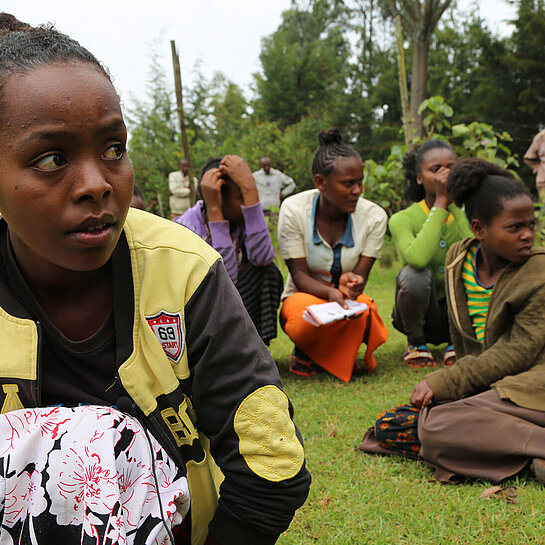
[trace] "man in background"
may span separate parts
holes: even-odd
[[[190,179],[188,173],[188,159],[182,158],[179,163],[179,170],[170,173],[168,177],[170,196],[169,202],[170,206],[170,218],[173,219],[187,211],[192,205],[190,197],[191,191]],[[196,193],[198,181],[194,176],[193,181],[193,191]]]
[[[541,130],[534,138],[524,157],[525,162],[531,167],[536,177],[536,188],[538,195],[542,198],[544,198],[545,188],[545,130]]]
[[[259,195],[259,199],[263,209],[267,215],[270,215],[271,209],[278,208],[282,199],[283,199],[294,191],[296,186],[293,179],[280,171],[271,167],[271,162],[269,158],[264,157],[260,159],[260,170],[253,173]]]

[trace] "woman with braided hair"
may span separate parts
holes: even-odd
[[[372,351],[386,340],[387,333],[371,298],[362,294],[375,259],[379,258],[385,232],[387,219],[385,211],[375,204],[359,197],[362,192],[363,164],[359,154],[343,142],[338,128],[319,133],[319,147],[312,162],[312,172],[316,188],[287,198],[280,209],[278,228],[280,249],[290,272],[282,296],[283,304],[280,317],[281,326],[296,346],[290,357],[290,371],[300,376],[316,375],[316,364],[345,381],[350,381],[358,349],[363,341],[368,345],[364,363],[370,372],[377,366]],[[368,310],[357,318],[316,327],[303,320],[302,313],[308,305],[335,301],[346,309],[346,298],[367,303]]]
[[[456,364],[431,372],[415,386],[410,397],[410,413],[405,406],[378,419],[376,426],[368,430],[360,447],[362,451],[382,454],[407,453],[407,438],[415,446],[413,453],[435,468],[435,476],[440,481],[448,481],[456,475],[499,482],[516,474],[529,465],[541,483],[545,484],[545,331],[543,325],[543,309],[545,305],[545,249],[533,246],[536,227],[533,203],[527,188],[509,172],[480,158],[468,158],[457,163],[451,170],[446,187],[450,199],[464,209],[474,236],[452,244],[446,258],[446,288],[450,329],[457,356]],[[417,423],[417,437],[409,429]],[[410,421],[402,416],[413,413]]]
[[[436,363],[427,343],[440,344],[449,343],[443,352],[443,365],[454,364],[455,354],[450,341],[444,283],[444,263],[447,251],[453,243],[471,235],[469,224],[462,210],[453,204],[446,192],[446,182],[450,171],[456,160],[456,154],[450,145],[443,140],[433,139],[425,142],[404,156],[403,164],[406,181],[405,197],[414,202],[411,206],[394,214],[389,221],[389,228],[403,266],[396,279],[395,305],[392,314],[394,327],[407,336],[408,344],[403,356],[406,363],[412,367],[435,367]]]

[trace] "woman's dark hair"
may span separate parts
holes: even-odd
[[[199,179],[197,193],[198,191],[198,197],[203,201],[203,205],[205,204],[202,195],[201,188],[201,184],[204,174],[209,170],[213,168],[219,168],[221,162],[223,158],[221,157],[210,157],[202,168]],[[231,178],[223,174],[221,177],[227,182],[235,185]],[[224,184],[221,189],[222,196],[224,196],[227,188]]]
[[[451,145],[446,141],[438,139],[432,139],[423,143],[416,147],[411,151],[404,155],[403,162],[404,175],[407,183],[404,192],[405,198],[414,202],[421,201],[425,196],[425,190],[422,184],[418,184],[417,176],[421,171],[421,165],[425,154],[432,149],[441,148],[450,150],[454,155],[455,152]]]
[[[88,51],[76,41],[57,31],[51,25],[34,27],[17,20],[13,15],[2,12],[0,16],[0,114],[3,110],[3,89],[9,76],[16,73],[21,74],[43,65],[71,61],[78,61],[91,64],[98,68],[111,82],[111,78],[106,68]]]
[[[334,170],[336,160],[340,158],[359,157],[361,156],[352,148],[342,142],[342,137],[338,128],[332,128],[327,131],[323,130],[318,134],[319,147],[314,156],[312,163],[312,175],[320,174],[326,177]]]
[[[144,200],[144,196],[140,188],[135,184],[134,183],[133,192],[133,196],[135,196],[140,198],[143,200]]]
[[[478,219],[485,225],[489,224],[492,219],[503,210],[503,201],[522,195],[530,195],[529,191],[523,183],[514,177],[512,173],[494,164],[479,158],[468,158],[457,163],[450,172],[446,188],[448,194],[457,206],[465,205],[465,211],[469,220]]]
[[[202,167],[199,179],[199,186],[205,173],[209,170],[213,168],[219,168],[222,158],[223,157],[212,157],[207,160],[207,161],[203,167]]]

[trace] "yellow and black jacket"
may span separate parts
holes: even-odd
[[[296,509],[305,502],[311,478],[305,467],[302,440],[292,420],[293,408],[283,390],[275,364],[251,322],[217,252],[187,228],[131,208],[120,243],[127,246],[130,259],[134,299],[127,302],[127,312],[132,314],[132,330],[116,331],[116,337],[124,337],[124,345],[130,347],[116,371],[121,384],[135,411],[178,464],[186,468],[191,496],[192,544],[204,543],[208,530],[224,545],[271,544],[288,526]],[[46,372],[40,365],[40,324],[31,319],[0,278],[0,400],[2,412],[41,405],[40,374]]]

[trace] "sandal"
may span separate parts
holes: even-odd
[[[443,366],[451,366],[455,363],[456,359],[456,354],[454,348],[452,344],[448,344],[450,345],[446,346],[442,353],[443,362]]]
[[[308,377],[313,376],[317,374],[316,364],[312,360],[308,359],[304,359],[295,355],[295,350],[289,355],[289,371],[293,374],[303,377]]]
[[[530,469],[537,479],[541,484],[545,484],[545,460],[540,458],[534,458],[530,465]]]
[[[403,358],[409,367],[415,368],[436,367],[436,363],[430,350],[425,344],[417,346],[408,345],[403,354]]]

